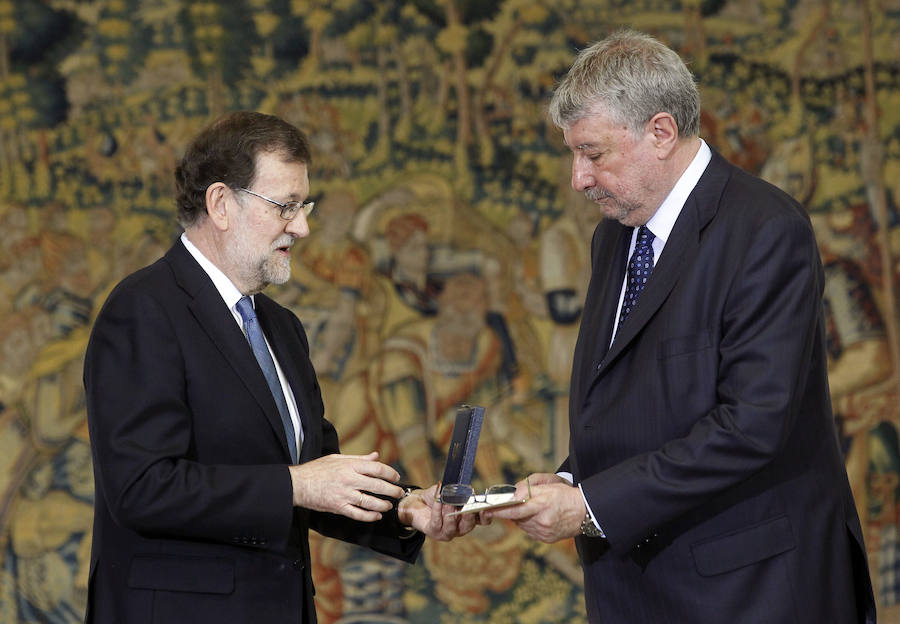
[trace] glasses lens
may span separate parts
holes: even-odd
[[[504,484],[499,485],[495,485],[490,487],[486,490],[486,495],[492,495],[511,494],[515,493],[516,489],[515,485]]]
[[[450,505],[465,505],[473,494],[473,490],[471,486],[467,484],[446,484],[441,489],[441,502]]]
[[[298,202],[289,202],[284,204],[281,210],[281,217],[287,220],[291,220],[297,215],[302,205]]]
[[[302,207],[305,217],[309,217],[313,211],[315,207],[315,201],[311,201],[303,204]]]

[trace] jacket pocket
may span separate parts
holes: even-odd
[[[779,516],[751,527],[693,544],[691,548],[696,568],[700,575],[709,576],[729,572],[764,560],[793,549],[795,545],[791,524],[788,516]]]
[[[211,557],[187,557],[148,555],[138,555],[132,559],[128,581],[129,587],[136,589],[144,589],[201,593],[230,594],[234,589],[234,563],[230,559]]]
[[[690,335],[670,338],[660,343],[658,349],[658,359],[664,359],[675,356],[692,353],[706,349],[712,346],[712,342],[710,332],[707,328],[697,333]]]

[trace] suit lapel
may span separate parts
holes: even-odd
[[[577,367],[573,368],[572,389],[573,396],[581,396],[582,387],[587,388],[594,377],[594,373],[609,347],[621,279],[624,273],[632,228],[623,227],[614,221],[604,220],[597,227],[592,244],[592,274],[582,314],[581,327],[574,354],[574,362],[589,362],[591,367],[587,370]],[[588,384],[582,384],[583,378]]]
[[[290,458],[286,436],[274,398],[249,344],[210,278],[180,242],[176,243],[165,256],[180,287],[192,296],[192,301],[187,305],[203,330],[235,372],[262,409],[268,423],[280,441],[285,458]]]
[[[590,338],[589,351],[592,367],[595,371],[610,347],[610,340],[616,319],[616,309],[628,258],[628,251],[633,228],[620,226],[618,235],[611,239],[612,244],[604,244],[605,249],[598,250],[596,262],[604,263],[595,266],[606,266],[606,274],[600,282],[604,288],[603,292],[598,292],[596,298],[591,298],[592,304],[585,312],[585,319],[589,326],[598,329],[589,334]]]

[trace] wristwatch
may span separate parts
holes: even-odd
[[[591,516],[590,512],[586,512],[585,516],[581,524],[581,535],[588,537],[600,537],[605,538],[604,532],[595,524]]]

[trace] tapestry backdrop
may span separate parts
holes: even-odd
[[[93,481],[80,372],[91,322],[112,286],[125,275],[159,257],[178,233],[173,216],[173,168],[191,135],[227,109],[254,109],[279,115],[307,130],[315,150],[310,182],[318,203],[310,236],[295,248],[293,279],[273,294],[297,313],[308,331],[327,407],[347,453],[378,451],[410,481],[430,485],[440,475],[455,407],[464,402],[488,408],[474,481],[479,486],[515,481],[533,471],[552,471],[566,454],[568,372],[588,274],[588,245],[598,211],[569,188],[569,159],[560,133],[545,117],[548,95],[579,49],[623,24],[651,32],[683,54],[698,78],[704,107],[702,136],[727,158],[785,188],[809,208],[827,271],[826,297],[832,393],[848,467],[863,524],[883,622],[900,622],[900,386],[897,295],[900,249],[900,0],[378,0],[0,0],[0,595],[0,622],[80,622],[85,604],[91,535]],[[427,544],[417,566],[399,564],[337,542],[313,537],[318,609],[322,623],[584,623],[582,578],[572,543],[538,545],[500,521],[452,544]]]

